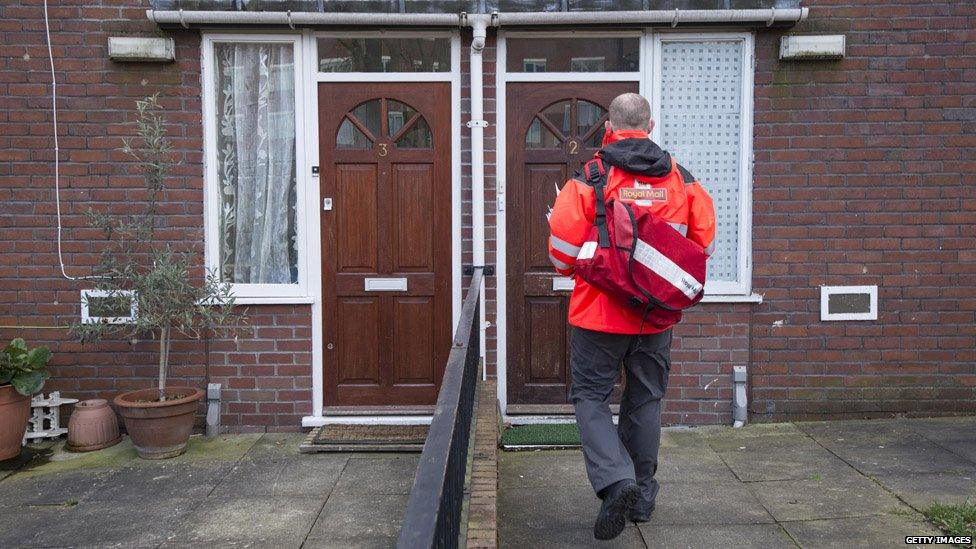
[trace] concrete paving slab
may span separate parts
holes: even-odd
[[[537,451],[499,452],[499,487],[503,489],[508,488],[520,488],[563,484],[590,487],[586,474],[584,458],[581,450],[569,450],[567,451]]]
[[[811,422],[802,422],[794,424],[798,429],[828,446],[836,445],[847,446],[853,446],[867,444],[888,444],[904,442],[906,437],[915,435],[909,424],[913,420],[903,419],[901,420],[854,420]]]
[[[419,460],[419,456],[413,455],[388,454],[376,457],[350,457],[342,471],[334,491],[338,494],[409,494],[411,489]]]
[[[707,447],[705,433],[702,428],[688,428],[684,429],[663,429],[661,435],[661,449],[697,449]]]
[[[912,510],[869,478],[858,476],[844,479],[832,478],[833,479],[750,483],[748,487],[762,504],[777,521],[803,520],[865,516],[896,512],[908,512]]]
[[[782,523],[789,534],[794,537],[801,547],[815,547],[819,549],[850,549],[854,547],[874,548],[881,547],[913,547],[904,543],[906,536],[923,535],[939,535],[935,528],[918,517],[911,515],[886,514],[870,517],[789,522]]]
[[[305,497],[235,497],[231,498],[209,498],[199,506],[193,514],[183,519],[165,541],[171,546],[183,546],[187,544],[207,542],[216,546],[248,544],[255,546],[299,547],[309,532],[322,506],[322,500]]]
[[[706,482],[702,483],[680,482],[662,482],[656,505],[656,509],[649,523],[650,527],[696,524],[706,525],[737,524],[754,524],[774,522],[773,517],[764,509],[760,503],[744,484],[737,482]]]
[[[304,455],[299,451],[299,446],[306,437],[306,433],[296,432],[298,433],[267,433],[260,436],[247,452],[247,457],[256,460],[265,457],[272,457],[276,459],[291,456],[299,456]]]
[[[308,535],[309,545],[323,547],[381,545],[387,547],[394,547],[409,497],[409,494],[356,494],[329,499]]]
[[[655,476],[661,482],[671,481],[676,482],[735,481],[735,476],[719,455],[708,447],[704,446],[700,448],[662,448],[659,454],[658,470]]]
[[[641,524],[640,529],[644,540],[649,548],[673,549],[682,548],[704,548],[725,547],[774,549],[798,547],[778,524],[695,525],[672,525],[665,528],[652,526],[648,524]]]
[[[976,463],[952,453],[919,437],[908,443],[882,444],[874,444],[855,446],[840,446],[830,447],[832,451],[861,472],[874,476],[899,473],[976,472]]]
[[[914,432],[924,437],[939,443],[973,442],[973,433],[976,433],[976,416],[966,416],[962,417],[926,418],[911,419],[906,426]]]
[[[856,470],[809,438],[777,437],[779,439],[788,439],[791,443],[785,444],[767,437],[755,437],[748,440],[743,440],[738,447],[719,452],[720,457],[734,473],[738,479],[746,482],[761,481],[794,480],[825,478],[843,478],[858,475]]]
[[[936,502],[946,504],[961,504],[967,502],[976,502],[976,474],[958,474],[944,473],[922,474],[909,473],[911,474],[887,474],[874,477],[876,481],[920,512]]]
[[[176,463],[202,461],[230,461],[235,462],[241,459],[257,442],[264,435],[256,433],[239,435],[227,434],[209,438],[202,435],[191,436],[185,453],[171,460]],[[152,464],[151,460],[141,460],[137,463],[144,464]]]
[[[95,501],[137,502],[146,499],[191,498],[206,498],[232,468],[232,462],[189,462],[156,461],[153,465],[143,464],[121,468],[104,478],[87,499]]]
[[[535,487],[499,489],[498,496],[498,517],[500,528],[517,527],[521,539],[533,539],[537,536],[546,536],[548,531],[575,530],[583,528],[591,528],[600,506],[600,502],[588,484],[558,484],[545,487]],[[533,530],[538,533],[529,535]]]
[[[627,526],[621,534],[613,540],[607,541],[599,541],[594,538],[592,528],[554,531],[545,531],[520,529],[516,525],[499,534],[499,548],[506,548],[521,549],[529,547],[546,548],[590,548],[625,549],[645,548],[640,532],[634,525]]]
[[[70,506],[89,499],[95,492],[103,487],[106,479],[115,473],[108,469],[70,471],[34,476],[18,473],[11,476],[0,482],[0,514],[16,513],[21,514],[30,512],[30,509],[43,506]]]
[[[328,498],[349,458],[345,455],[309,454],[311,455],[285,453],[278,458],[269,453],[252,457],[250,453],[243,459],[235,464],[228,466],[226,474],[214,488],[212,495],[217,497],[250,496],[303,496]]]
[[[85,469],[105,469],[122,467],[137,461],[138,457],[135,449],[127,437],[119,443],[111,447],[96,451],[80,453],[64,451],[64,440],[59,441],[48,451],[40,453],[17,472],[21,475],[33,476]]]
[[[7,547],[39,546],[44,547],[154,547],[164,541],[171,528],[179,521],[192,514],[201,501],[193,499],[148,499],[141,502],[103,502],[83,501],[71,506],[53,507],[33,507],[29,512],[13,517],[16,523],[12,525],[3,524],[7,521],[0,517],[0,546]]]

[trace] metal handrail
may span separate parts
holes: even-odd
[[[398,548],[458,547],[464,493],[464,485],[480,357],[480,334],[478,329],[479,305],[484,270],[476,267],[466,294],[443,377],[437,403],[421,456],[397,543]]]

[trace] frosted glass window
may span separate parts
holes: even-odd
[[[739,263],[739,249],[740,175],[746,161],[741,152],[743,41],[662,41],[661,48],[660,118],[662,146],[673,154],[704,186],[713,198],[717,216],[716,249],[708,264],[708,279],[717,281],[740,282]]]

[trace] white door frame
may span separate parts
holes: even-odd
[[[506,95],[508,82],[638,81],[640,93],[650,100],[653,116],[660,118],[660,101],[653,95],[655,82],[660,80],[660,69],[657,57],[661,37],[671,37],[675,39],[743,39],[749,55],[743,57],[754,64],[753,33],[736,30],[671,31],[647,28],[642,30],[602,31],[499,31],[496,52],[496,285],[496,360],[497,396],[504,421],[508,421],[507,402],[507,217],[506,207],[507,191]],[[508,37],[582,37],[586,36],[605,37],[640,36],[638,72],[570,73],[508,73],[507,68],[507,55],[506,42]],[[740,237],[745,244],[740,247],[740,270],[744,278],[745,291],[740,287],[734,288],[739,295],[706,295],[702,302],[760,302],[762,297],[751,294],[751,226],[753,67],[743,66],[742,153],[747,160],[740,176],[742,190],[740,194]],[[559,416],[518,415],[518,422],[523,423],[574,421],[571,417]],[[660,139],[658,126],[652,138]]]
[[[451,182],[452,299],[451,334],[460,314],[462,245],[461,234],[461,105],[460,31],[356,31],[338,32],[306,30],[303,34],[305,58],[304,85],[307,102],[305,131],[306,173],[311,173],[311,166],[320,166],[318,135],[318,83],[326,82],[449,82],[451,86]],[[451,71],[440,73],[321,73],[317,71],[317,38],[329,36],[394,38],[399,37],[449,37],[451,41]],[[322,276],[321,270],[322,242],[320,227],[322,198],[317,178],[310,180],[310,201],[314,206],[309,208],[309,284],[312,297],[312,391],[311,415],[302,418],[302,427],[313,427],[328,424],[425,424],[430,423],[431,415],[367,416],[324,416],[324,356]]]

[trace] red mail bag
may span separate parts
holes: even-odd
[[[670,325],[680,319],[680,312],[698,303],[704,295],[707,256],[701,246],[684,236],[663,219],[651,213],[649,208],[631,205],[618,200],[605,201],[606,170],[601,159],[593,159],[585,165],[586,183],[594,188],[596,195],[596,216],[594,224],[578,255],[575,270],[576,275],[605,294],[639,311],[643,316],[644,321],[652,325]]]

